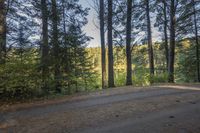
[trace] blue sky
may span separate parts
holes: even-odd
[[[98,23],[97,15],[94,9],[93,8],[93,4],[94,4],[93,0],[79,0],[80,4],[84,7],[86,7],[90,8],[89,14],[87,18],[88,18],[88,24],[83,28],[87,35],[93,37],[94,39],[90,41],[88,46],[91,47],[95,47],[100,46],[100,37],[99,32],[100,32],[98,28],[95,26],[99,24]],[[160,34],[157,29],[152,26],[152,36],[153,42],[158,41],[156,40],[160,40]],[[151,20],[152,21],[152,25],[153,25],[153,21]]]
[[[100,46],[100,39],[99,30],[95,25],[99,24],[98,23],[97,20],[97,15],[93,8],[92,9],[93,0],[80,0],[81,5],[84,7],[89,7],[90,9],[88,17],[88,24],[84,27],[84,31],[88,34],[86,35],[93,37],[94,39],[90,41],[89,46],[92,47]]]

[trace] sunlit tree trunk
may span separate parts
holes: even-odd
[[[103,89],[106,88],[106,83],[105,85],[106,81],[106,58],[105,54],[106,56],[105,45],[105,41],[104,28],[104,24],[105,26],[104,21],[104,11],[105,13],[104,8],[104,0],[100,0],[100,28],[101,44],[101,57],[102,73],[102,87]]]

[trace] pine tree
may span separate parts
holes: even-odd
[[[190,34],[191,30],[192,30],[191,25],[192,27],[191,12],[191,6],[189,6],[191,2],[184,0],[179,1],[175,0],[171,0],[169,3],[169,7],[170,9],[169,13],[170,19],[170,39],[169,56],[169,63],[168,70],[169,76],[168,80],[171,84],[172,83],[175,81],[174,78],[174,73],[175,55],[175,48],[176,42],[183,38],[183,36]]]
[[[165,51],[166,65],[166,70],[168,70],[169,55],[169,51],[168,36],[169,22],[168,24],[169,20],[168,13],[167,1],[163,0],[157,0],[156,5],[156,20],[155,27],[158,27],[159,29],[159,31],[163,33],[163,38],[165,39],[163,39]]]
[[[6,32],[7,34],[6,29],[7,26],[6,21],[6,5],[5,1],[6,2],[5,0],[1,0],[0,3],[0,64],[4,64],[6,59]]]
[[[100,9],[99,13],[100,19],[100,28],[101,44],[101,57],[102,73],[102,88],[104,89],[106,86],[106,58],[105,54],[106,56],[105,43],[105,36],[104,32],[105,34],[104,27],[105,29],[104,24],[105,26],[104,19],[104,13],[105,15],[104,6],[104,0],[100,0]]]
[[[42,76],[44,84],[44,88],[48,87],[47,86],[46,80],[49,76],[49,70],[48,66],[49,58],[49,46],[48,29],[48,13],[47,0],[41,0],[40,7],[41,5],[41,12],[42,16],[41,14],[42,22],[42,34],[41,51],[41,60],[42,72]]]
[[[59,52],[60,52],[58,36],[59,33],[58,28],[58,24],[59,16],[57,6],[57,0],[51,0],[52,4],[51,6],[52,10],[52,37],[53,52],[54,58],[54,71],[55,85],[55,89],[59,94],[61,91],[60,85],[59,81],[61,76],[60,69],[60,61]]]
[[[113,20],[112,22],[113,16],[113,9],[112,11],[113,7],[112,9],[113,4],[113,0],[108,0],[108,87],[114,87],[114,71],[113,64],[114,66],[113,55],[113,33],[112,35],[113,30],[112,26],[113,24]]]
[[[126,85],[132,85],[132,65],[131,50],[131,33],[132,27],[131,23],[132,25],[131,19],[132,21],[132,0],[127,0],[127,20],[126,24],[127,22],[126,27],[126,50],[127,66],[127,74],[126,81]]]
[[[153,48],[152,37],[151,20],[150,13],[152,10],[153,1],[151,0],[142,0],[137,3],[136,14],[135,13],[135,18],[137,22],[136,24],[135,22],[135,26],[140,32],[144,32],[146,33],[146,37],[141,40],[145,42],[147,41],[148,47],[149,64],[150,76],[152,77],[154,74],[154,59]]]
[[[199,57],[199,43],[198,30],[197,21],[198,19],[196,14],[197,14],[196,8],[196,4],[198,4],[193,0],[191,2],[193,7],[193,11],[194,15],[193,14],[194,18],[193,19],[194,23],[193,21],[194,25],[195,36],[196,46],[196,59],[197,65],[196,63],[197,67],[196,70],[197,68],[197,81],[200,82],[200,68],[199,64],[200,66]]]

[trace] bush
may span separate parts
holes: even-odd
[[[0,97],[7,100],[10,99],[26,99],[34,97],[39,95],[42,93],[41,86],[41,79],[38,72],[37,72],[35,68],[36,68],[34,64],[30,63],[21,63],[17,61],[14,63],[8,63],[5,65],[0,66]]]
[[[167,83],[168,81],[168,74],[167,73],[164,73],[156,75],[153,77],[153,83]]]

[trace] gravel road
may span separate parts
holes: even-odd
[[[10,106],[5,110],[0,110],[0,133],[200,133],[200,85],[194,84],[196,85],[163,85],[157,86],[136,88],[131,86],[105,90],[71,97],[67,97],[61,100],[57,100],[42,102],[42,101],[32,104],[23,104]]]

